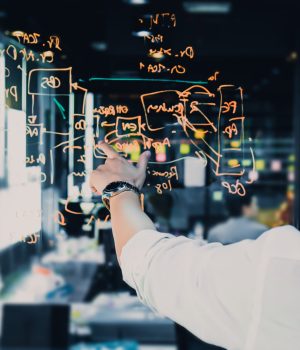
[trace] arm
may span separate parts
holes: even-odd
[[[112,227],[116,250],[119,259],[121,254],[122,249],[129,240],[133,236],[140,231],[147,229],[155,230],[155,226],[148,216],[142,211],[139,199],[135,193],[127,191],[120,194],[112,198],[110,202],[111,214]]]
[[[138,196],[132,192],[128,191],[111,198],[110,203],[110,207],[112,226],[117,256],[119,260],[123,248],[130,238],[140,231],[147,229],[155,229],[154,225],[150,219],[143,211],[140,204]],[[130,183],[141,189],[144,183],[146,170],[150,152],[147,151],[142,154],[136,166],[124,159],[112,148],[107,144],[103,142],[99,146],[107,157],[105,164],[100,166],[90,174],[90,184],[94,192],[101,195],[104,188],[110,183],[114,181],[125,181]]]

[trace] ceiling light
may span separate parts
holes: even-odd
[[[298,53],[296,51],[292,51],[292,53],[291,51],[287,57],[287,61],[289,62],[293,62],[297,61],[298,57]]]
[[[132,35],[138,37],[143,37],[151,35],[151,32],[144,30],[140,30],[142,31],[136,31],[132,32]]]
[[[91,45],[92,48],[97,51],[102,51],[102,52],[107,50],[107,43],[106,43],[102,41],[94,41],[96,42],[92,42]]]
[[[197,13],[216,14],[228,14],[231,10],[231,3],[229,2],[196,2],[187,1],[183,2],[183,7],[186,12],[193,13]]]
[[[148,56],[158,60],[160,60],[165,57],[163,53],[164,52],[159,51],[157,52],[153,52],[148,54]]]
[[[131,5],[145,5],[149,3],[149,1],[147,0],[125,0],[123,1]]]

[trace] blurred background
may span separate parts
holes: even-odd
[[[92,194],[88,185],[88,173],[106,160],[96,145],[103,138],[130,161],[136,162],[143,151],[149,148],[151,155],[144,189],[145,209],[160,231],[184,235],[204,244],[211,242],[232,243],[247,239],[255,239],[269,228],[289,224],[299,227],[300,86],[298,5],[296,0],[277,1],[127,0],[91,1],[4,1],[0,5],[0,322],[2,348],[34,349],[217,349],[196,339],[181,327],[155,313],[140,303],[135,293],[123,281],[114,250],[109,213],[103,205],[100,198]],[[237,118],[235,125],[228,118]]]

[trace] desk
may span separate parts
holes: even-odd
[[[170,320],[162,317],[156,314],[151,310],[140,302],[136,296],[131,296],[127,293],[120,293],[116,294],[101,294],[93,303],[85,304],[72,304],[72,310],[73,330],[74,334],[79,333],[84,326],[90,332],[89,337],[94,342],[108,341],[112,339],[133,339],[140,343],[158,344],[171,345],[175,343],[175,330],[174,323]]]

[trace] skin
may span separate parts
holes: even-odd
[[[117,256],[119,261],[123,248],[130,239],[141,230],[150,229],[155,229],[155,226],[148,216],[143,212],[138,195],[131,191],[126,191],[115,196],[110,199],[110,210],[113,234]],[[93,191],[100,195],[105,187],[112,182],[117,181],[125,181],[141,189],[145,181],[147,164],[151,153],[147,151],[141,154],[139,161],[136,166],[131,163],[122,157],[110,146],[103,141],[99,147],[107,157],[105,164],[101,165],[95,170],[90,173],[90,185]]]
[[[244,217],[248,217],[248,218],[252,219],[256,218],[258,210],[257,203],[257,201],[255,197],[252,197],[252,199],[251,204],[247,206],[243,206],[242,209],[242,213]]]

